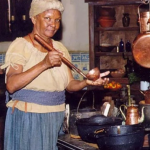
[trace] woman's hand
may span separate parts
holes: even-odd
[[[43,61],[45,66],[47,67],[45,68],[50,68],[58,66],[61,66],[62,62],[62,59],[61,59],[63,56],[64,55],[60,52],[54,51],[50,51],[52,52],[48,52],[48,54],[46,56]]]
[[[87,85],[93,85],[98,86],[107,84],[109,82],[109,78],[101,78],[106,76],[111,72],[109,71],[105,71],[107,72],[100,73],[100,75],[99,79],[98,79],[95,81],[89,80],[87,79],[86,81]]]

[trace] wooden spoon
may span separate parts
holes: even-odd
[[[98,68],[97,67],[89,71],[90,72],[86,75],[79,69],[76,67],[69,61],[64,57],[62,57],[62,61],[70,68],[74,70],[85,78],[90,79],[88,80],[92,80],[94,81],[98,79],[100,75],[100,72]],[[43,45],[48,51],[55,51],[59,52],[59,51],[50,46],[44,39],[37,34],[35,34],[34,37],[37,41]]]

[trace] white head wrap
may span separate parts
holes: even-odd
[[[64,8],[62,4],[59,0],[32,0],[32,1],[29,14],[30,18],[31,18],[47,10],[52,9],[56,9],[60,11],[61,12],[63,12]]]

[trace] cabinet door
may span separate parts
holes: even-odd
[[[0,41],[6,40],[5,39],[7,27],[7,23],[8,15],[7,16],[8,12],[8,11],[7,7],[8,9],[7,0],[0,0],[0,21],[1,19],[0,24]]]
[[[27,33],[32,31],[32,25],[31,21],[29,17],[29,14],[30,4],[32,0],[4,0],[0,0],[0,17],[1,21],[0,28],[0,41],[8,41],[15,40],[13,39],[20,36],[24,36],[24,33],[28,34]],[[25,32],[22,31],[22,27],[24,24],[23,16],[27,17],[26,18],[25,23],[26,21],[26,27],[24,31],[27,31]],[[15,22],[13,27],[15,27],[15,31],[13,34],[12,29],[12,17],[14,21]],[[10,2],[10,9],[9,11],[8,1]],[[10,11],[10,17],[9,17],[9,13]],[[8,17],[9,19],[10,18],[10,23],[9,21]]]

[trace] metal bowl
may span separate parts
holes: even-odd
[[[125,76],[125,72],[117,72],[119,71],[115,72],[114,71],[110,73],[113,78],[123,78]]]
[[[111,52],[116,46],[108,44],[101,44],[101,45],[97,47],[98,51],[105,52]]]

